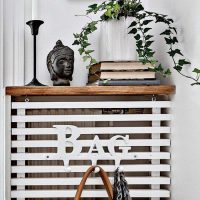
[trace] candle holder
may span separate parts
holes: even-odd
[[[26,23],[29,27],[30,25],[31,31],[32,36],[33,34],[33,68],[34,76],[31,82],[26,85],[27,86],[46,86],[44,85],[37,80],[36,75],[36,53],[37,47],[36,38],[38,34],[39,30],[39,28],[44,22],[40,20],[31,20]]]

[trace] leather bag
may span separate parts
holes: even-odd
[[[109,200],[113,200],[113,193],[112,186],[109,179],[107,174],[101,167],[97,166],[91,166],[85,173],[83,177],[79,186],[78,186],[74,200],[79,200],[81,199],[81,195],[84,188],[86,182],[91,173],[95,170],[96,167],[99,167],[100,169],[100,171],[98,173],[102,180],[105,188],[107,192],[109,199]]]

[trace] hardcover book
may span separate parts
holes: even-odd
[[[102,71],[100,77],[100,79],[155,79],[155,72],[146,71],[136,72],[138,71],[128,72],[106,72]]]
[[[144,85],[148,86],[149,85],[160,85],[160,80],[156,80],[158,79],[154,80],[99,80],[98,83],[99,86],[131,86]]]
[[[147,70],[152,67],[151,66],[150,64],[142,64],[141,62],[135,61],[131,61],[133,62],[104,62],[96,64],[91,66],[89,70],[89,74],[93,74],[102,71],[130,71],[143,70]]]

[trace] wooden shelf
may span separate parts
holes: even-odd
[[[74,87],[61,86],[53,87],[45,86],[40,87],[18,86],[16,86],[6,87],[6,95],[17,96],[70,96],[103,96],[124,95],[153,95],[151,94],[160,95],[167,95],[175,93],[175,86],[169,85],[161,85],[157,86],[96,86]]]

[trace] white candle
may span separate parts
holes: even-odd
[[[38,20],[39,19],[38,16],[38,0],[32,0],[32,20]]]

